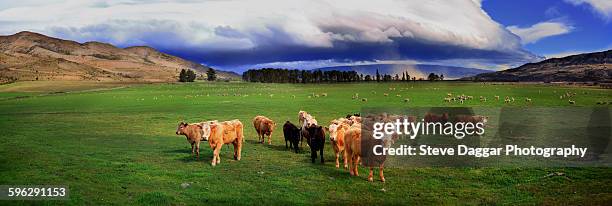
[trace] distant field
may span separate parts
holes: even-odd
[[[0,85],[0,185],[44,184],[49,185],[69,185],[71,191],[69,204],[192,205],[229,203],[240,204],[330,204],[334,203],[369,204],[541,204],[556,205],[563,204],[604,205],[612,202],[612,168],[389,168],[385,170],[386,183],[366,181],[367,171],[361,167],[360,177],[350,177],[347,171],[334,168],[332,146],[326,145],[325,164],[311,164],[307,151],[297,154],[286,150],[282,138],[282,124],[287,120],[297,123],[297,111],[302,110],[310,112],[323,124],[349,113],[359,112],[362,107],[451,106],[482,106],[489,107],[514,106],[595,106],[598,101],[612,101],[612,90],[583,87],[562,87],[531,84],[511,85],[494,85],[490,83],[443,83],[418,82],[409,83],[318,84],[314,85],[236,83],[204,83],[136,85],[117,89],[95,90],[95,86],[73,86],[69,90],[92,90],[83,92],[49,94],[67,89],[44,90],[45,86],[25,83]],[[179,121],[201,121],[210,119],[226,120],[239,119],[244,123],[246,140],[241,161],[231,161],[232,148],[224,146],[221,152],[221,165],[210,167],[211,150],[204,141],[201,161],[191,158],[190,149],[184,137],[173,134]],[[276,121],[277,127],[272,146],[259,144],[250,120],[257,115],[265,115]],[[463,104],[442,102],[448,92],[475,96],[475,100]],[[574,105],[558,98],[566,92],[576,93]],[[516,102],[509,104],[494,100],[494,95],[515,97]],[[563,172],[565,176],[544,177],[552,172]],[[369,101],[351,100],[355,93]],[[489,101],[483,103],[477,100],[479,96],[486,96]],[[53,205],[67,203],[62,201],[45,202]],[[181,188],[181,183],[189,183],[191,187]],[[524,102],[525,97],[532,98],[532,103]],[[326,92],[326,97],[313,97]],[[126,85],[114,85],[105,88],[121,87]],[[11,203],[30,203],[16,201]]]

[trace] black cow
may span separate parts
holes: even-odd
[[[348,114],[346,115],[346,119],[348,119],[352,116],[360,117],[360,113],[356,113],[352,114]]]
[[[298,152],[299,148],[298,144],[300,140],[300,134],[301,128],[299,128],[295,125],[290,122],[291,121],[285,121],[287,122],[283,125],[284,139],[285,137],[286,148],[292,149],[290,148],[294,149],[297,154]],[[289,142],[289,145],[287,145],[287,142]]]
[[[324,163],[324,158],[323,153],[325,142],[325,131],[323,127],[318,125],[310,125],[312,126],[306,128],[306,132],[305,134],[307,141],[308,144],[311,149],[311,157],[312,163],[315,163],[315,159],[317,158],[317,151],[321,152],[320,153],[321,159],[321,163]]]

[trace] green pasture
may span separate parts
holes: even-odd
[[[335,203],[356,205],[401,204],[435,205],[444,204],[487,204],[604,205],[612,203],[612,168],[389,168],[385,169],[386,183],[379,182],[375,171],[375,182],[367,182],[367,169],[360,168],[360,177],[350,177],[348,171],[335,168],[334,156],[328,140],[325,151],[326,164],[310,163],[308,147],[298,154],[286,150],[282,134],[282,124],[288,120],[296,123],[298,110],[305,110],[315,116],[320,124],[327,124],[330,120],[360,111],[364,107],[384,107],[395,108],[420,106],[533,107],[591,107],[602,101],[612,102],[612,90],[587,87],[567,87],[532,84],[452,83],[416,82],[412,83],[310,84],[204,83],[133,85],[115,89],[76,91],[30,92],[6,90],[12,85],[1,85],[1,89],[10,92],[0,92],[0,185],[67,185],[70,189],[70,199],[66,201],[0,201],[0,205],[12,204],[109,205],[171,205],[246,204],[250,205],[327,204]],[[245,126],[246,143],[243,148],[241,161],[232,160],[233,147],[225,145],[221,152],[221,163],[215,167],[210,166],[212,151],[204,141],[199,162],[190,156],[190,146],[183,136],[174,135],[179,121],[193,122],[213,119],[220,120],[240,119]],[[264,115],[277,122],[272,145],[259,145],[251,121],[255,115]],[[475,98],[462,104],[443,102],[446,93],[471,95]],[[575,104],[570,105],[567,98],[558,97],[568,92],[577,94],[570,98]],[[502,103],[505,96],[514,97],[515,101],[508,104]],[[479,96],[487,97],[487,102],[479,102]],[[496,94],[503,100],[495,101]],[[358,92],[359,99],[352,98]]]

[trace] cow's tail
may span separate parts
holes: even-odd
[[[239,141],[245,142],[245,140],[243,130],[243,124],[237,119],[233,121],[236,123],[236,135],[239,139]]]

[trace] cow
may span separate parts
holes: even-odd
[[[263,144],[265,140],[265,136],[268,136],[268,144],[271,144],[272,134],[275,127],[275,122],[268,118],[264,116],[256,116],[253,120],[253,125],[258,135],[259,141]]]
[[[312,126],[317,126],[318,124],[317,120],[309,114],[305,113],[303,122],[301,126],[301,132],[300,145],[301,147],[303,143],[306,138],[306,128]],[[301,110],[300,112],[302,112]]]
[[[426,113],[424,117],[424,122],[439,122],[443,123],[448,122],[449,118],[448,113],[445,113],[441,115],[439,115],[431,113]]]
[[[348,119],[350,119],[352,116],[359,117],[361,116],[360,113],[355,113],[353,114],[347,114],[345,118]]]
[[[301,126],[304,122],[306,117],[306,115],[310,115],[305,111],[300,110],[298,113],[298,121]]]
[[[339,158],[341,153],[342,155],[343,160],[344,164],[344,168],[348,168],[346,152],[344,151],[345,149],[345,139],[344,141],[345,132],[349,129],[350,125],[345,122],[346,119],[342,118],[341,119],[332,121],[328,128],[327,126],[326,128],[329,132],[329,137],[333,147],[336,159],[336,168],[339,168]]]
[[[312,163],[315,163],[315,159],[317,158],[317,150],[320,154],[321,159],[321,163],[324,163],[324,158],[323,154],[325,142],[325,132],[323,127],[318,125],[311,125],[307,127],[306,128],[301,130],[305,136],[307,143],[311,149],[311,159]]]
[[[362,145],[362,131],[361,124],[357,123],[351,126],[345,133],[345,152],[348,163],[349,168],[349,172],[351,176],[359,176],[358,171],[358,166],[361,160],[362,153],[361,149]],[[384,160],[385,156],[381,156],[380,158],[383,158],[381,162],[380,160],[378,165],[379,169],[379,176],[381,181],[385,182],[383,170],[384,166]],[[370,165],[369,170],[368,181],[373,181],[373,167]],[[366,141],[365,144],[370,144],[370,141]]]
[[[290,148],[293,148],[296,154],[299,150],[298,143],[300,140],[301,128],[299,128],[295,125],[289,121],[285,121],[287,122],[283,125],[283,130],[286,146],[286,148],[292,149]],[[289,142],[289,145],[287,145],[287,142]]]
[[[204,140],[202,130],[202,126],[199,124],[189,124],[184,122],[180,122],[178,126],[176,131],[176,135],[184,135],[189,143],[191,144],[192,152],[192,156],[196,153],[196,157],[198,161],[199,159],[199,151],[200,142]]]
[[[234,159],[239,161],[241,158],[241,151],[244,137],[243,132],[243,124],[237,119],[228,121],[220,122],[211,121],[207,122],[199,123],[202,129],[202,136],[205,140],[209,142],[209,145],[213,151],[213,158],[210,165],[214,166],[220,163],[220,158],[219,154],[223,144],[233,144],[234,148]]]

